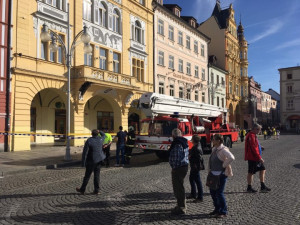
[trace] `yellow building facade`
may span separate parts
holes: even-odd
[[[247,115],[248,113],[246,100],[248,96],[248,45],[244,35],[244,30],[241,23],[238,28],[235,19],[235,12],[231,3],[227,9],[221,9],[220,1],[217,1],[211,17],[201,24],[198,29],[212,39],[209,45],[209,55],[217,57],[217,66],[222,69],[228,72],[226,76],[226,106],[228,110],[228,116],[229,122],[242,128],[247,127],[248,121]]]
[[[92,54],[84,54],[84,45],[79,38],[72,55],[71,82],[71,135],[78,136],[87,136],[94,128],[116,132],[121,124],[127,130],[129,124],[139,130],[139,120],[145,117],[137,108],[137,101],[144,92],[153,92],[153,16],[151,1],[135,0],[69,0],[70,36],[71,44],[78,33],[86,26],[91,37]],[[58,52],[49,51],[51,42],[45,43],[41,42],[40,35],[44,24],[58,35],[63,42],[67,44],[67,28],[68,10],[67,0],[39,0],[35,1],[19,0],[18,4],[14,4],[13,23],[14,27],[12,44],[13,48],[12,75],[12,110],[11,133],[35,133],[47,135],[58,134],[66,134],[67,78],[67,70],[63,47],[58,40],[53,37],[58,46]],[[31,143],[46,144],[65,141],[65,137],[43,136],[12,136],[11,143],[11,150],[14,151],[31,149]],[[83,145],[84,139],[73,139],[72,144],[78,146]]]

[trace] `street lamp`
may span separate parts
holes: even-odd
[[[66,45],[58,34],[48,28],[46,24],[43,25],[42,31],[40,37],[42,42],[48,42],[51,40],[49,47],[51,52],[56,52],[58,49],[56,42],[57,40],[63,46],[64,54],[66,62],[67,70],[67,130],[66,128],[67,139],[65,157],[66,162],[71,160],[70,147],[70,110],[71,106],[70,101],[70,74],[72,54],[73,54],[76,44],[78,38],[81,37],[81,40],[84,44],[84,53],[88,54],[92,54],[92,48],[90,44],[91,36],[87,33],[88,27],[84,26],[82,31],[81,31],[76,35],[74,40],[70,46],[70,31],[69,8],[69,2],[67,5],[67,14],[68,12],[67,21],[68,26],[67,31],[67,43]]]

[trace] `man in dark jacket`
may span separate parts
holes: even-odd
[[[127,135],[126,147],[125,154],[126,164],[130,164],[131,157],[132,155],[132,151],[134,147],[135,141],[135,132],[133,126],[130,126],[129,129],[129,131]]]
[[[194,203],[198,202],[202,202],[203,200],[203,188],[200,175],[200,171],[204,166],[202,157],[203,153],[200,141],[201,140],[199,136],[198,135],[194,135],[191,140],[193,144],[193,146],[189,153],[189,157],[190,167],[191,167],[189,179],[191,187],[191,195],[187,198],[195,199]],[[198,195],[197,197],[196,186],[198,191]]]
[[[177,200],[177,206],[172,210],[172,214],[176,214],[177,215],[186,213],[186,203],[184,183],[184,178],[186,177],[188,170],[189,159],[188,158],[189,151],[187,139],[183,138],[180,130],[176,128],[172,131],[173,141],[172,143],[169,151],[170,155],[169,159],[169,163],[172,169],[172,182],[174,194]]]
[[[103,151],[103,142],[105,138],[105,133],[101,131],[94,129],[92,132],[92,137],[87,139],[85,143],[82,155],[82,166],[87,168],[86,169],[85,174],[81,188],[76,188],[76,191],[82,194],[84,194],[85,191],[91,175],[94,171],[94,194],[98,194],[99,192],[100,170],[101,163],[105,158],[105,154]],[[99,136],[99,132],[100,134],[102,136]]]

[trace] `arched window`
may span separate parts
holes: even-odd
[[[113,15],[113,22],[112,27],[114,32],[120,33],[120,16],[119,12],[115,9],[114,8]]]
[[[135,41],[140,42],[138,43],[142,43],[142,38],[141,36],[142,32],[141,23],[138,21],[136,21],[135,24],[135,30],[134,28],[135,35],[134,37]]]
[[[100,1],[99,6],[96,10],[95,8],[95,22],[102,26],[107,28],[108,14],[108,12],[106,4],[102,2],[101,3]]]

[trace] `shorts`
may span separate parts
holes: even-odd
[[[261,171],[266,170],[264,164],[261,162],[248,160],[248,173],[253,174],[254,174],[258,171]]]

